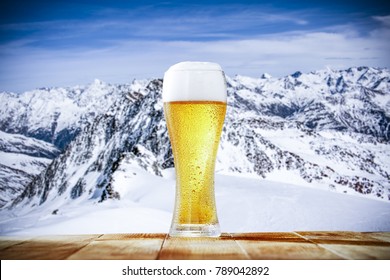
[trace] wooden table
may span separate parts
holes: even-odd
[[[6,236],[0,237],[0,256],[1,260],[12,259],[20,259],[24,260],[37,259],[43,260],[54,259],[103,259],[107,260],[118,259],[212,259],[216,260],[225,259],[330,259],[390,259],[390,232],[305,232],[275,232],[253,233],[224,233],[220,238],[172,238],[164,234],[105,234],[83,235],[65,235],[30,237],[10,237]]]

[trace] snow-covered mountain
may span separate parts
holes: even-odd
[[[283,78],[273,78],[265,74],[259,79],[239,76],[228,78],[228,109],[217,160],[217,172],[221,173],[250,175],[255,177],[332,190],[338,192],[363,195],[372,198],[390,200],[390,70],[360,67],[341,71],[325,70],[304,74],[298,72]],[[66,148],[43,172],[27,185],[23,193],[7,206],[15,210],[25,204],[24,211],[31,207],[57,201],[58,207],[70,201],[120,199],[127,192],[123,182],[131,182],[131,177],[137,176],[137,172],[130,171],[135,166],[156,175],[161,175],[166,168],[173,167],[173,160],[163,114],[161,97],[162,81],[158,79],[133,83],[126,86],[117,86],[96,82],[79,93],[77,98],[72,99],[72,118],[59,118],[68,116],[66,106],[45,106],[43,101],[51,98],[36,97],[39,101],[23,103],[20,107],[30,106],[26,116],[19,117],[23,109],[14,109],[12,114],[7,108],[1,108],[3,115],[2,130],[33,136]],[[13,104],[4,107],[17,108],[17,95],[3,94],[2,104]],[[59,112],[56,120],[52,117],[45,118],[34,111],[38,108],[49,108],[45,116],[53,116],[52,112]],[[68,129],[67,135],[80,131],[74,139],[59,136],[64,129]],[[57,90],[52,98],[58,100],[65,93]],[[40,107],[29,105],[42,102]],[[44,124],[42,129],[38,126],[39,121]],[[45,131],[42,136],[36,131]],[[79,104],[79,98],[86,98]],[[7,118],[4,113],[13,116]]]
[[[233,79],[228,79],[230,111],[228,117],[232,122],[225,126],[226,132],[222,137],[222,157],[224,149],[230,151],[222,160],[226,168],[232,171],[247,172],[254,172],[263,177],[282,179],[290,182],[295,175],[307,182],[316,182],[331,189],[348,193],[353,191],[390,200],[390,155],[389,151],[390,129],[390,70],[359,67],[341,71],[324,70],[305,74],[298,72],[278,80],[267,75],[257,79],[237,76]]]
[[[64,149],[82,129],[86,124],[91,122],[108,108],[112,105],[113,101],[128,92],[138,92],[142,91],[145,81],[135,81],[131,84],[117,85],[118,86],[107,84],[97,79],[88,86],[78,86],[70,88],[45,88],[34,90],[19,94],[4,92],[0,92],[0,130],[5,132],[21,134],[51,143],[60,149]]]
[[[260,112],[264,115],[273,116],[278,116],[285,120],[290,120],[302,123],[306,127],[310,129],[322,130],[326,129],[355,132],[375,137],[379,141],[390,141],[390,129],[389,125],[390,115],[390,85],[389,70],[364,67],[359,67],[341,71],[323,70],[305,74],[298,72],[281,79],[274,79],[266,75],[261,79],[255,79],[243,77],[237,77],[231,81],[231,89],[235,95],[235,107],[253,110]]]
[[[59,196],[69,199],[84,197],[85,199],[94,198],[100,201],[110,198],[120,198],[120,193],[113,188],[113,180],[115,171],[128,161],[133,162],[154,174],[160,174],[165,161],[164,157],[171,154],[169,142],[164,121],[160,96],[161,95],[162,80],[153,80],[146,87],[148,94],[144,95],[133,92],[124,94],[113,103],[106,112],[97,117],[94,122],[86,124],[82,132],[70,143],[65,151],[42,173],[27,186],[25,192],[14,201],[14,206],[27,198],[27,202],[32,205],[39,205],[48,200],[55,199]],[[173,161],[164,166],[171,167]]]
[[[0,199],[0,208],[20,194],[36,175],[43,171],[54,158],[58,156],[83,128],[110,107],[114,100],[125,93],[132,93],[136,95],[143,94],[143,89],[147,81],[139,80],[135,81],[131,84],[119,85],[110,85],[96,79],[94,82],[87,86],[78,86],[70,88],[45,88],[34,90],[19,94],[4,92],[0,93]]]

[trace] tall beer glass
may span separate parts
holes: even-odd
[[[226,83],[224,73],[218,64],[206,62],[181,62],[170,67],[164,76],[163,91],[164,112],[166,120],[174,158],[176,177],[176,192],[174,213],[169,236],[207,236],[216,237],[220,235],[220,231],[216,208],[214,190],[214,178],[215,162],[226,111]]]

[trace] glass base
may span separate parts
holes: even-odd
[[[170,229],[169,236],[174,237],[219,237],[221,234],[219,224],[209,225],[211,224],[173,224]]]

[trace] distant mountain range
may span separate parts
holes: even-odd
[[[217,160],[216,172],[242,174],[279,181],[288,182],[389,201],[390,197],[390,71],[386,69],[359,67],[345,70],[322,70],[305,74],[300,72],[281,78],[274,78],[266,74],[259,78],[236,76],[232,78],[227,77],[228,91],[228,108]],[[87,199],[99,201],[121,198],[121,189],[115,179],[115,174],[125,164],[134,164],[156,175],[161,175],[164,169],[173,167],[173,159],[162,108],[162,79],[141,80],[125,85],[111,85],[97,80],[85,87],[38,89],[20,94],[0,92],[0,205],[10,209],[25,206],[32,207],[56,200],[68,202]]]

